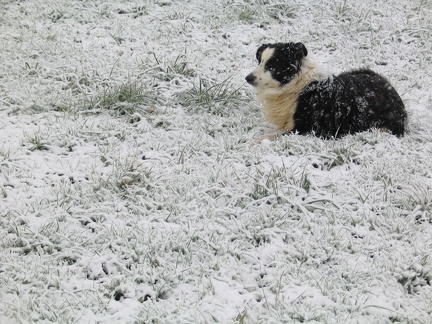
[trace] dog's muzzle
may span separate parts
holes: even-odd
[[[256,77],[256,76],[251,73],[252,74],[247,75],[246,78],[245,78],[248,83],[252,85],[255,85]]]

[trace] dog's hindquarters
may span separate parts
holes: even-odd
[[[387,129],[392,133],[398,136],[403,135],[407,116],[401,99],[395,90],[385,78],[370,70],[357,70],[343,73],[338,76],[310,83],[299,97],[296,112],[294,116],[296,126],[295,130],[302,134],[313,132],[318,136],[327,137],[336,137],[351,133],[360,132],[372,128]]]

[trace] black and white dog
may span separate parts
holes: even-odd
[[[280,133],[296,132],[300,134],[313,133],[317,136],[328,138],[342,136],[347,134],[365,131],[374,128],[400,136],[404,135],[407,118],[407,114],[402,101],[397,92],[385,78],[368,69],[355,70],[336,75],[329,75],[322,72],[307,57],[307,48],[301,43],[276,43],[259,46],[256,55],[259,65],[255,70],[246,77],[246,81],[256,88],[259,101],[264,103],[267,116]]]

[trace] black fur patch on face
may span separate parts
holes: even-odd
[[[270,72],[273,79],[279,81],[282,86],[290,82],[293,78],[300,70],[303,60],[307,55],[307,48],[301,43],[276,43],[272,44],[263,44],[258,49],[256,55],[258,62],[261,64],[262,54],[266,48],[274,48],[274,53],[265,63],[264,70]]]
[[[258,61],[258,63],[261,63],[261,56],[264,50],[270,46],[271,45],[273,44],[264,44],[262,45],[261,45],[258,49],[256,53],[256,58]]]

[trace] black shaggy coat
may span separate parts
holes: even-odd
[[[324,80],[311,82],[299,96],[294,116],[295,126],[294,132],[302,134],[313,132],[318,136],[325,137],[337,137],[347,134],[365,131],[371,128],[377,128],[391,132],[395,135],[400,136],[404,135],[405,122],[407,117],[403,102],[395,90],[385,78],[368,69],[364,69],[344,73]]]

